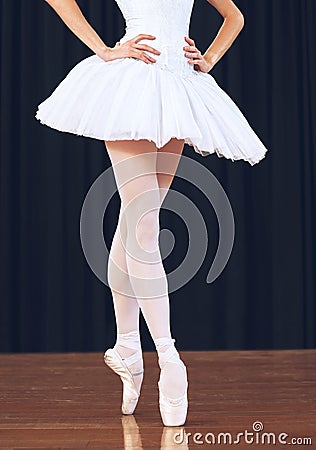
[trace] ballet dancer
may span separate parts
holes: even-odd
[[[121,409],[123,414],[133,414],[139,399],[144,373],[141,342],[139,330],[140,311],[145,320],[157,351],[160,374],[158,383],[160,413],[164,426],[179,426],[185,424],[188,407],[188,379],[186,366],[180,356],[170,329],[170,312],[167,280],[159,249],[159,211],[172,182],[185,144],[193,147],[194,151],[203,156],[215,153],[233,161],[243,160],[255,165],[264,158],[267,150],[253,130],[238,107],[209,73],[230,47],[244,26],[244,16],[232,0],[206,0],[223,16],[223,22],[216,36],[203,54],[188,33],[194,0],[116,0],[126,22],[125,35],[112,47],[107,46],[85,18],[75,0],[45,0],[56,12],[69,28],[94,53],[75,65],[49,96],[39,105],[35,116],[40,122],[57,130],[102,140],[111,161],[121,202],[121,208],[109,255],[108,280],[114,304],[117,333],[115,345],[104,352],[104,361],[122,380],[123,393]],[[159,152],[171,155],[168,174],[159,171]]]

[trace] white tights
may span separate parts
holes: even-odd
[[[113,168],[121,199],[121,209],[115,234],[113,238],[109,259],[108,270],[108,281],[112,292],[117,328],[117,340],[114,348],[124,359],[141,353],[141,344],[139,334],[139,314],[141,310],[157,350],[159,356],[175,344],[171,336],[169,302],[167,280],[161,258],[158,239],[159,233],[159,210],[167,190],[159,188],[156,171],[156,153],[152,151],[147,153],[148,145],[144,154],[133,157],[122,149],[118,152],[117,144],[109,154],[113,164]],[[186,382],[183,376],[183,367],[176,362],[177,358],[165,364],[162,379],[162,387],[166,396],[174,398],[180,397],[184,393]],[[143,369],[142,357],[134,361],[130,366],[131,371],[137,373]],[[139,376],[134,379],[140,385],[143,377]],[[111,150],[111,142],[106,145]],[[130,179],[131,174],[137,178]]]

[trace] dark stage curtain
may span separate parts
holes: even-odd
[[[197,274],[184,286],[170,295],[172,331],[180,350],[310,348],[315,346],[316,250],[315,240],[316,156],[316,83],[315,49],[316,5],[315,0],[235,0],[245,17],[245,26],[233,45],[211,72],[222,88],[232,97],[269,150],[266,158],[253,168],[246,162],[234,162],[213,155],[203,158],[190,147],[185,146],[184,155],[198,161],[217,177],[229,197],[235,217],[236,233],[232,255],[224,271],[214,283],[206,284],[206,278],[218,244],[218,225],[214,211],[202,193],[189,184],[175,178],[172,189],[180,191],[199,207],[207,225],[209,242],[205,260]],[[1,233],[0,351],[5,352],[72,351],[101,351],[114,344],[116,330],[110,289],[97,278],[88,266],[80,242],[79,226],[82,203],[92,183],[111,164],[103,142],[56,131],[40,124],[34,117],[37,105],[47,97],[73,66],[93,53],[71,33],[51,7],[43,0],[1,0]],[[114,0],[78,1],[87,18],[108,45],[113,46],[124,33],[124,20]],[[189,33],[201,51],[205,51],[221,26],[222,18],[206,0],[196,0]],[[176,240],[174,249],[164,262],[167,273],[178,266],[185,254],[189,236],[180,218],[166,210],[161,210],[161,227],[172,231]],[[109,247],[115,229],[120,202],[117,192],[104,216],[104,237]],[[154,348],[142,319],[143,348],[150,351]]]

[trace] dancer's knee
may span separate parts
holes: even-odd
[[[136,234],[137,240],[141,248],[145,251],[151,252],[156,250],[158,245],[159,229],[159,218],[157,210],[152,210],[143,215],[139,220],[136,227]]]

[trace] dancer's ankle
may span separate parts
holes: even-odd
[[[165,395],[170,398],[178,398],[184,395],[187,387],[187,379],[186,368],[174,344],[175,340],[170,337],[162,337],[154,340],[158,355],[161,372],[159,382]]]
[[[135,330],[127,333],[118,333],[116,343],[114,349],[121,357],[125,361],[128,368],[132,374],[138,374],[143,371],[143,364],[142,351],[139,331]],[[134,361],[130,363],[129,360]],[[139,384],[141,381],[139,378]]]

